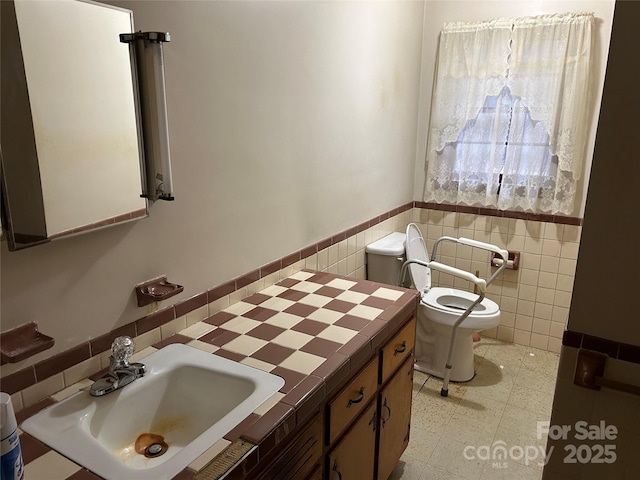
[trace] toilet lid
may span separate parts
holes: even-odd
[[[407,226],[406,235],[406,250],[407,260],[419,260],[425,262],[429,261],[427,248],[421,233],[416,224],[412,223]],[[413,283],[418,291],[424,292],[431,288],[431,271],[429,267],[425,267],[414,263],[409,265],[409,270]]]

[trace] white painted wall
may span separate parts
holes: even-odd
[[[507,18],[554,13],[591,11],[595,13],[596,23],[595,31],[592,111],[587,148],[586,163],[582,182],[577,194],[580,198],[573,216],[583,216],[586,194],[594,147],[598,115],[600,107],[615,0],[510,0],[506,1],[484,0],[427,0],[424,11],[424,27],[420,103],[419,110],[414,187],[414,200],[422,201],[425,187],[425,159],[435,64],[438,48],[439,35],[444,23],[452,21],[476,21],[497,18]]]
[[[151,206],[149,218],[9,254],[5,243],[1,246],[2,300],[2,331],[33,320],[38,322],[41,331],[56,338],[56,347],[19,364],[1,367],[4,375],[144,316],[146,309],[135,307],[135,284],[166,273],[170,281],[185,285],[185,291],[164,304],[190,297],[412,200],[423,17],[423,2],[338,2],[120,1],[116,4],[133,10],[136,29],[169,31],[173,40],[164,46],[175,202],[158,202]]]

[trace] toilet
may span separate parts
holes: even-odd
[[[431,287],[431,268],[415,264],[408,264],[412,284],[422,293],[417,315],[415,354],[415,369],[436,377],[444,378],[454,324],[471,304],[478,299],[478,295],[458,289],[441,287]],[[367,279],[389,284],[398,285],[401,274],[400,264],[403,259],[430,262],[425,242],[417,225],[411,224],[407,227],[406,234],[395,232],[367,246]],[[474,376],[473,333],[496,327],[500,322],[500,310],[498,305],[485,297],[456,330],[450,371],[447,381],[464,382],[471,380]],[[460,238],[460,243],[501,250],[494,246]],[[410,282],[402,285],[408,287]]]
[[[409,271],[415,288],[422,293],[417,320],[415,354],[415,369],[440,378],[445,378],[445,370],[454,324],[471,304],[478,298],[476,294],[453,288],[431,287],[431,268],[416,264],[409,264]],[[456,336],[452,354],[449,381],[464,382],[471,380],[474,376],[473,333],[496,327],[500,322],[500,310],[498,305],[490,299],[484,298],[456,330]],[[420,231],[414,223],[407,226],[406,241],[406,252],[407,260],[429,261],[427,249]]]

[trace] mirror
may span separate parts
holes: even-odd
[[[120,34],[134,31],[132,11],[120,8],[81,0],[35,1],[1,1],[1,145],[3,230],[12,251],[63,237],[147,216],[149,203],[141,196],[142,145],[138,97],[128,45],[120,42]]]

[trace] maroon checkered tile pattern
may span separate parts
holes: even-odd
[[[320,393],[329,393],[329,382],[335,383],[348,369],[348,359],[356,360],[352,355],[373,338],[387,322],[380,320],[384,315],[417,298],[416,294],[401,288],[319,272],[303,270],[236,303],[205,319],[198,329],[187,329],[153,346],[159,349],[171,343],[194,343],[216,355],[249,365],[282,377],[286,382],[278,394],[280,400],[264,413],[263,422],[257,422],[262,416],[254,414],[225,437],[230,442],[241,435],[240,427],[247,428],[248,438],[260,444],[262,434],[270,430],[268,419],[273,418],[293,424],[298,420],[297,415],[301,397],[321,397]],[[21,439],[25,463],[36,462],[43,463],[48,455],[56,454],[55,462],[67,462],[63,466],[73,473],[55,477],[65,479],[98,478],[92,473],[59,455],[33,437],[23,432]],[[180,475],[181,480],[191,478],[195,472],[186,468]],[[307,387],[319,393],[307,396]],[[340,375],[330,377],[339,371]]]
[[[280,392],[288,393],[306,376],[310,374],[357,335],[360,331],[404,294],[406,290],[304,270],[239,302],[208,318],[203,321],[217,328],[197,338],[216,347],[214,354],[233,359],[282,376],[286,383]]]

